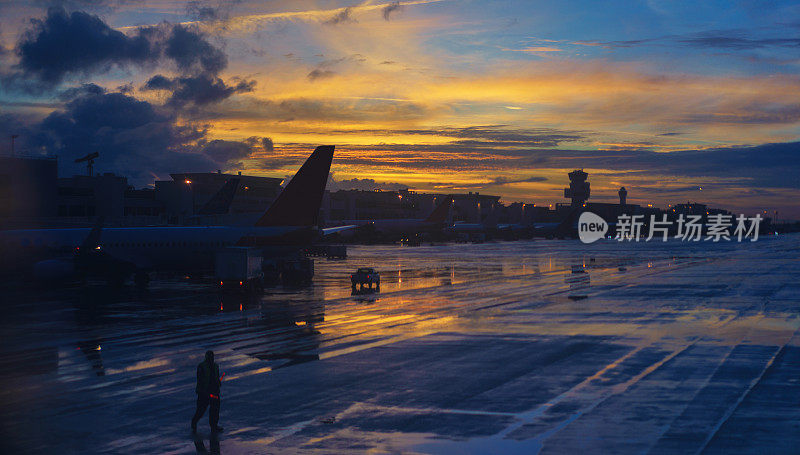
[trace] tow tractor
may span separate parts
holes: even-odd
[[[380,274],[372,268],[364,267],[358,269],[355,273],[350,276],[352,289],[354,292],[359,286],[362,291],[366,285],[370,290],[375,284],[375,289],[379,291],[380,289]]]

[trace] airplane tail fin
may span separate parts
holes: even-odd
[[[449,211],[451,205],[453,200],[451,196],[447,195],[445,200],[438,205],[434,210],[425,220],[425,222],[434,223],[443,223],[446,221]]]
[[[304,163],[263,216],[256,222],[255,226],[316,226],[318,222],[318,215],[327,182],[334,151],[334,146],[319,146]]]
[[[218,192],[214,194],[210,200],[205,205],[199,209],[198,214],[201,215],[216,215],[227,214],[233,199],[239,187],[240,179],[238,178],[230,178]]]
[[[90,251],[94,249],[99,246],[105,219],[105,216],[99,216],[87,236],[81,244],[80,249],[83,252]]]

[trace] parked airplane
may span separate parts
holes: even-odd
[[[346,220],[341,222],[346,225],[354,225],[386,235],[397,234],[406,234],[410,235],[420,233],[439,231],[445,226],[446,221],[452,202],[452,197],[447,196],[431,213],[427,218],[421,219],[392,219],[370,220]]]
[[[343,226],[324,229],[318,229],[318,215],[334,152],[334,146],[318,146],[270,207],[253,226],[187,226],[103,228],[97,242],[90,242],[95,250],[101,251],[107,274],[127,275],[133,272],[158,271],[174,271],[182,273],[213,270],[216,252],[229,246],[249,246],[263,248],[266,254],[279,254],[297,250],[320,236],[351,229],[355,226]],[[0,272],[17,272],[34,269],[36,264],[56,258],[67,258],[62,268],[66,273],[79,262],[70,257],[89,239],[93,230],[86,228],[65,228],[0,231]]]
[[[218,192],[211,197],[207,203],[198,210],[198,215],[220,215],[228,213],[232,202],[240,186],[240,179],[235,177],[229,179]]]
[[[455,223],[447,228],[447,231],[454,233],[463,233],[468,234],[481,233],[485,234],[494,231],[498,228],[498,223],[499,213],[496,210],[488,215],[481,223],[472,223],[460,221]]]
[[[582,211],[581,207],[575,207],[570,210],[562,221],[558,222],[534,222],[533,227],[533,234],[535,237],[558,238],[577,237],[577,224],[579,215]]]

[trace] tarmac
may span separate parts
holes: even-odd
[[[763,236],[756,242],[620,242],[606,240],[587,246],[574,239],[408,247],[392,246],[350,246],[347,260],[318,260],[312,286],[269,288],[264,296],[223,296],[211,285],[188,279],[155,280],[146,292],[127,287],[117,292],[97,283],[84,288],[52,289],[10,283],[3,286],[2,346],[0,350],[0,450],[5,453],[276,453],[656,453],[797,453],[800,439],[800,235]],[[194,410],[194,373],[206,349],[213,349],[225,378],[222,384],[221,435],[210,435],[206,416],[193,436],[188,425]],[[364,265],[381,271],[381,291],[351,295],[349,274]]]

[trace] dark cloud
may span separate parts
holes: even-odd
[[[393,182],[377,182],[373,179],[366,178],[362,179],[355,178],[351,179],[337,180],[331,174],[327,186],[328,191],[347,190],[359,190],[368,191],[381,190],[394,191],[407,189],[410,187],[404,184]]]
[[[402,10],[403,6],[401,5],[399,1],[395,1],[386,6],[382,9],[382,13],[385,20],[389,22],[392,13],[396,13]]]
[[[84,95],[98,94],[102,94],[106,93],[106,89],[102,87],[92,83],[87,83],[77,87],[75,87],[64,90],[58,95],[59,99],[66,101],[69,101]]]
[[[40,147],[50,153],[58,155],[62,166],[68,166],[73,159],[95,151],[100,153],[99,167],[131,176],[135,181],[148,178],[152,180],[151,172],[157,173],[169,171],[172,166],[188,167],[196,170],[213,168],[215,164],[212,160],[198,153],[191,153],[186,147],[205,136],[205,131],[191,126],[179,126],[171,113],[163,111],[147,102],[119,93],[87,93],[68,102],[64,110],[53,112],[38,125],[38,133],[33,140]]]
[[[199,150],[206,156],[219,163],[225,163],[243,159],[248,157],[252,152],[252,147],[245,142],[224,140],[215,140],[207,141],[203,140],[198,143]]]
[[[520,178],[513,178],[501,176],[491,177],[488,181],[469,183],[435,182],[429,182],[429,185],[438,189],[480,189],[503,186],[511,184],[535,182],[536,183],[544,182],[548,180],[546,177],[535,176]]]
[[[456,128],[391,130],[369,130],[347,131],[369,134],[377,136],[400,135],[414,135],[447,137],[457,139],[450,144],[454,146],[474,149],[507,147],[511,148],[518,147],[555,147],[564,142],[571,142],[583,140],[587,137],[584,133],[572,131],[564,131],[546,128],[530,129],[523,130],[509,128],[505,125],[487,125]],[[345,131],[333,131],[337,133],[345,133]]]
[[[274,151],[274,144],[271,138],[267,137],[261,137],[253,136],[246,139],[245,141],[251,148],[256,149],[260,149],[265,152],[270,153]]]
[[[16,72],[3,75],[1,80],[4,90],[37,93],[53,88],[69,77],[103,73],[115,67],[153,67],[165,58],[173,62],[182,75],[195,75],[203,73],[216,77],[227,65],[227,58],[223,51],[210,43],[202,33],[192,26],[165,23],[151,27],[142,27],[127,35],[111,28],[97,16],[81,11],[68,12],[62,8],[50,8],[44,19],[31,19],[31,27],[23,33],[15,49],[19,59]]]
[[[25,145],[34,151],[58,155],[62,172],[69,173],[78,170],[73,167],[72,160],[91,152],[99,152],[98,169],[128,176],[133,184],[141,185],[152,183],[154,176],[174,172],[208,171],[229,166],[255,152],[265,150],[264,138],[239,142],[208,139],[205,126],[179,123],[175,111],[117,92],[108,92],[88,84],[64,96],[72,97],[61,110],[54,111],[39,123],[29,125],[20,134],[25,136]]]
[[[316,68],[307,74],[308,79],[313,81],[315,80],[327,78],[334,76],[336,73],[333,71]]]
[[[31,28],[24,32],[17,45],[18,65],[25,77],[33,77],[45,84],[53,86],[61,82],[66,76],[106,71],[113,65],[142,64],[155,61],[158,57],[160,51],[154,46],[151,29],[141,29],[134,35],[130,37],[107,26],[99,17],[80,11],[68,13],[63,8],[50,8],[43,20],[31,18]]]
[[[517,183],[525,183],[536,182],[534,183],[544,182],[548,180],[546,177],[536,176],[532,176],[524,178],[514,178],[500,177],[496,177],[492,179],[492,185],[503,185]]]
[[[116,91],[126,94],[132,93],[134,90],[133,84],[131,83],[127,83],[121,85],[116,88]]]
[[[306,75],[310,80],[314,80],[331,77],[338,73],[331,69],[335,68],[339,65],[346,62],[362,63],[366,61],[366,58],[361,54],[356,54],[358,53],[334,59],[329,59],[319,62],[313,70]]]
[[[268,152],[272,152],[274,149],[274,145],[272,139],[267,137],[263,137],[265,138],[262,138],[262,147]]]
[[[358,22],[352,17],[350,8],[345,8],[333,16],[327,20],[323,22],[323,24],[330,25],[336,25],[345,23]]]
[[[222,101],[237,93],[243,93],[252,91],[255,85],[255,81],[241,80],[236,80],[230,85],[219,78],[208,73],[204,73],[197,76],[193,76],[169,78],[162,75],[157,75],[151,78],[141,89],[146,90],[165,90],[171,92],[167,104],[180,107],[190,104],[201,106]]]
[[[677,39],[678,42],[692,46],[734,50],[747,50],[771,47],[785,47],[800,48],[800,38],[750,38],[745,33],[738,31],[711,31]]]
[[[174,60],[180,70],[187,73],[191,72],[202,71],[216,75],[227,66],[227,58],[223,52],[209,43],[200,32],[188,26],[174,25],[170,34],[165,43],[164,54]]]
[[[796,48],[800,47],[800,39],[794,36],[788,37],[753,37],[749,31],[743,30],[714,30],[697,33],[681,35],[671,35],[652,38],[616,41],[574,41],[573,44],[588,46],[596,46],[610,49],[615,48],[627,48],[645,45],[652,45],[663,44],[671,42],[698,48],[709,48],[729,50],[750,50],[774,47],[783,47]]]

